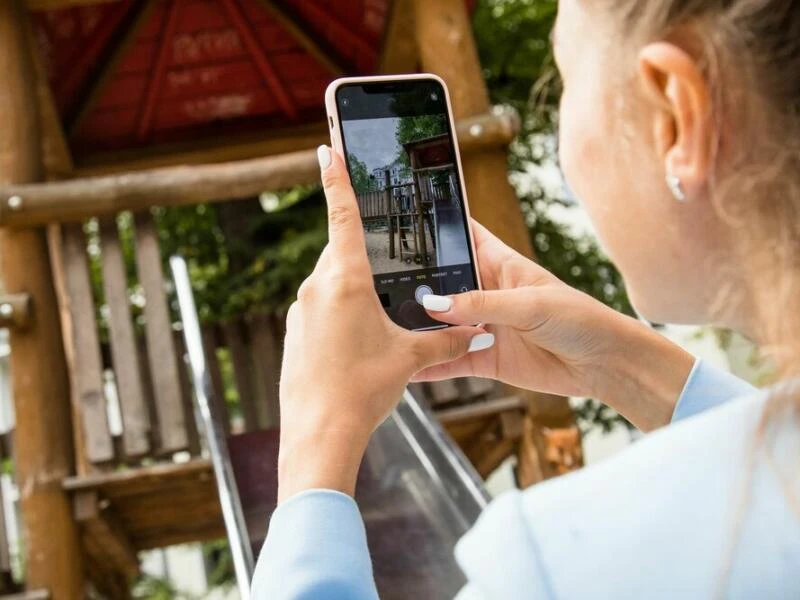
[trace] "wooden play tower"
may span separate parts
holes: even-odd
[[[6,295],[0,299],[0,325],[9,328],[15,416],[12,455],[23,517],[26,597],[80,599],[90,595],[124,599],[141,550],[224,536],[212,472],[202,453],[191,409],[191,394],[182,364],[181,340],[173,334],[160,251],[150,208],[232,200],[319,181],[314,148],[329,141],[322,94],[329,80],[346,74],[435,72],[447,80],[452,96],[473,216],[518,250],[531,256],[530,238],[508,178],[505,148],[516,132],[515,119],[492,114],[470,27],[471,0],[355,0],[347,2],[312,0],[0,0],[0,258]],[[242,368],[235,372],[246,428],[277,426],[276,386],[281,326],[274,315],[253,315],[216,325],[207,332],[209,348],[225,347]],[[449,408],[443,417],[484,475],[520,447],[528,399],[513,391],[450,382],[423,390],[436,401],[496,395],[497,403]],[[146,299],[141,324],[133,324],[117,220],[119,213],[132,214],[138,286]],[[96,317],[100,304],[90,288],[85,223],[97,222],[108,339],[100,339]],[[106,398],[107,372],[113,372],[123,431],[110,430]],[[546,418],[558,423],[572,418],[565,402],[551,398]]]

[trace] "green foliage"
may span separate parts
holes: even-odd
[[[348,156],[348,167],[350,172],[352,185],[356,193],[359,194],[371,191],[375,188],[375,182],[371,180],[366,164],[362,161],[354,154],[350,153]]]
[[[236,241],[235,251],[248,257],[246,266],[236,273],[232,268],[230,258],[232,246],[222,233],[217,207],[212,204],[158,210],[156,216],[163,255],[182,254],[188,261],[200,318],[205,321],[216,321],[258,309],[281,311],[289,306],[301,282],[310,272],[327,240],[327,228],[323,197],[317,187],[294,190],[277,196],[277,201],[271,212],[264,212],[251,222],[247,234]]]
[[[134,583],[131,594],[134,599],[139,600],[196,600],[193,596],[180,592],[170,583],[168,579],[149,575],[140,575]]]
[[[557,10],[557,0],[479,0],[475,9],[473,23],[480,60],[492,103],[511,106],[520,114],[522,123],[521,130],[510,157],[510,165],[513,170],[522,171],[532,163],[538,163],[547,157],[548,151],[536,139],[541,133],[552,134],[557,126],[557,108],[560,91],[560,84],[551,49],[550,36]]]
[[[409,116],[399,118],[397,125],[395,136],[400,145],[410,142],[440,135],[446,132],[446,116],[439,114],[431,114],[427,115]],[[397,156],[396,160],[407,167],[409,167],[409,157],[405,150],[400,149]]]

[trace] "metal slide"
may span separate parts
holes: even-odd
[[[453,558],[453,547],[458,539],[474,522],[490,499],[480,478],[428,409],[406,391],[398,407],[373,435],[359,474],[356,497],[365,521],[376,583],[382,599],[403,598],[453,598],[465,581]],[[232,553],[241,599],[249,600],[249,583],[254,570],[253,548],[259,549],[265,534],[264,527],[274,507],[276,493],[277,431],[269,431],[226,437],[220,421],[214,417],[212,390],[205,363],[201,333],[185,261],[173,256],[170,261],[176,289],[197,402],[209,453],[215,472],[226,530]],[[254,487],[260,499],[254,503]],[[254,434],[262,440],[253,444]],[[245,457],[238,448],[246,448]]]

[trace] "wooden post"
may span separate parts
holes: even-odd
[[[31,294],[34,311],[33,323],[25,330],[12,329],[10,333],[12,383],[16,414],[16,473],[19,484],[25,536],[27,588],[48,588],[55,600],[84,598],[83,561],[77,527],[73,519],[69,499],[62,489],[62,480],[73,472],[74,464],[68,379],[58,317],[58,309],[51,273],[45,232],[42,228],[18,229],[0,229],[0,258],[6,286],[9,292]],[[40,128],[33,62],[26,41],[27,24],[22,0],[4,0],[0,5],[0,70],[4,79],[0,92],[0,183],[5,184],[39,181],[43,175]]]
[[[437,74],[447,82],[456,121],[488,112],[490,107],[488,92],[481,71],[468,13],[463,0],[414,0],[415,6],[414,20],[419,53],[423,70]],[[462,161],[472,216],[508,244],[526,256],[532,257],[532,248],[527,228],[522,218],[519,202],[508,180],[508,166],[505,148],[496,147],[463,155]]]
[[[389,238],[389,258],[394,260],[396,252],[395,254],[394,224],[392,215],[393,211],[391,180],[390,169],[384,169],[384,197],[383,202],[387,219]]]
[[[416,170],[417,166],[416,155],[412,152],[410,156],[413,184],[413,192],[415,204],[416,216],[415,215],[418,229],[418,244],[416,249],[420,257],[420,264],[423,266],[429,266],[429,262],[427,259],[428,252],[425,234],[425,227],[424,210],[422,202],[422,198],[421,187],[419,183],[419,176]]]

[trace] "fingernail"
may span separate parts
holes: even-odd
[[[482,333],[475,336],[470,340],[468,352],[474,352],[487,349],[493,346],[496,337],[490,333]]]
[[[330,166],[332,161],[330,150],[326,145],[320,145],[317,150],[318,161],[321,169],[324,170]]]
[[[440,296],[432,294],[427,294],[422,299],[423,308],[435,312],[445,312],[451,309],[453,302],[451,298],[444,296]]]

